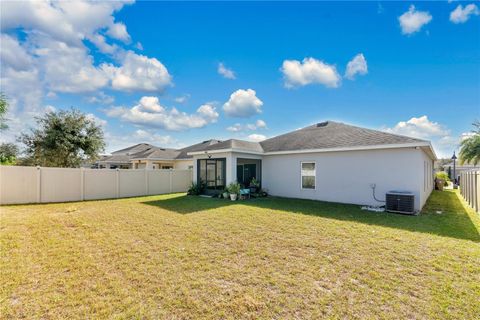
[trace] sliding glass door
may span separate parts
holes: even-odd
[[[197,166],[198,170],[197,175],[197,180],[205,183],[207,191],[221,191],[225,188],[226,172],[226,158],[220,159],[202,159],[198,160]]]

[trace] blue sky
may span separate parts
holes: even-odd
[[[439,156],[450,156],[462,138],[470,132],[472,120],[480,118],[480,22],[478,2],[317,2],[295,3],[281,2],[213,3],[155,2],[55,3],[1,2],[2,89],[11,101],[11,131],[2,135],[2,140],[11,140],[20,131],[32,125],[33,117],[49,110],[75,107],[91,115],[105,130],[109,152],[133,143],[146,142],[168,147],[187,145],[211,138],[259,140],[325,120],[333,120],[431,140]]]

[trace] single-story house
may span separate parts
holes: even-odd
[[[193,169],[193,157],[187,153],[203,149],[213,144],[221,142],[218,140],[208,140],[197,144],[180,149],[174,149],[157,147],[146,143],[142,143],[123,149],[114,152],[110,155],[104,156],[96,162],[95,167],[102,169],[113,169],[117,168],[124,169]]]
[[[267,189],[269,194],[277,196],[366,205],[379,205],[378,200],[384,200],[387,192],[393,190],[409,191],[415,195],[414,210],[421,210],[434,186],[434,163],[436,155],[429,141],[368,129],[331,121],[326,121],[259,142],[252,142],[233,139],[220,142],[201,144],[186,154],[193,157],[193,182],[203,181],[206,185],[207,192],[220,192],[230,183],[236,181],[247,186],[253,177],[260,181],[262,188]],[[377,200],[373,197],[374,186]]]

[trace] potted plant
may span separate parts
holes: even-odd
[[[229,195],[228,190],[225,188],[223,191],[222,196],[223,194],[223,198],[227,199]]]
[[[228,191],[230,195],[230,199],[233,201],[235,201],[237,199],[238,195],[240,192],[241,187],[240,186],[237,182],[231,182],[228,187]]]
[[[251,193],[256,193],[258,190],[260,186],[260,182],[255,178],[253,178],[250,183],[249,188]]]

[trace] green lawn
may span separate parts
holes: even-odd
[[[219,319],[270,318],[413,319],[475,319],[480,313],[480,220],[478,215],[465,207],[456,191],[433,192],[421,216],[408,216],[360,211],[358,206],[276,198],[255,199],[234,203],[224,200],[185,196],[181,194],[114,200],[56,204],[1,207],[0,308],[1,318],[54,319],[116,318]]]

